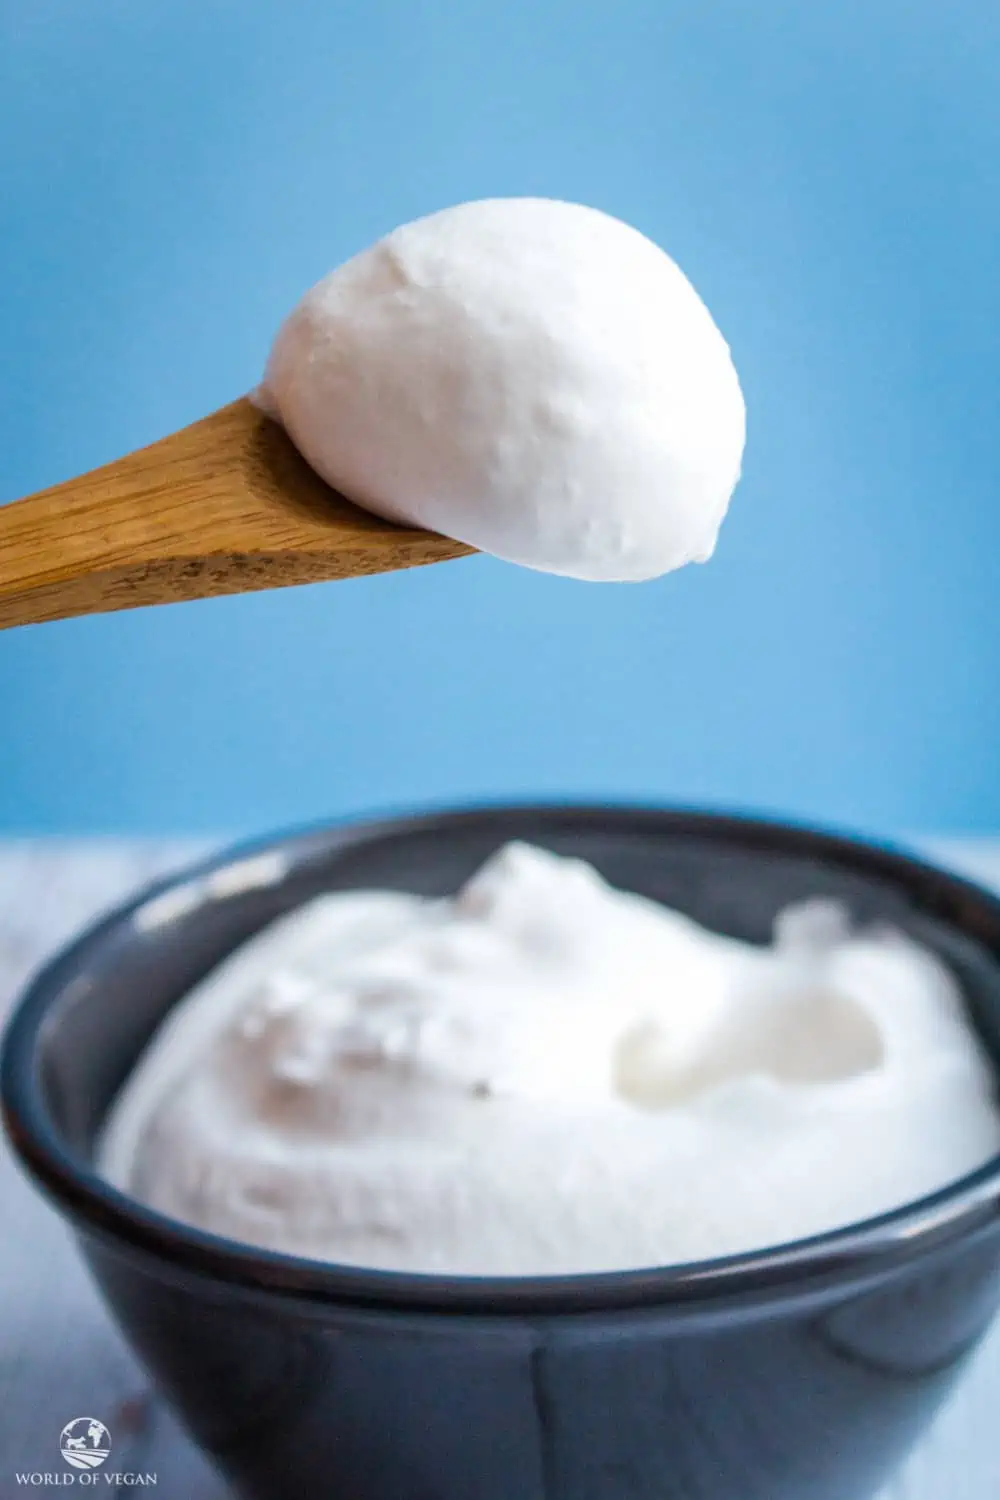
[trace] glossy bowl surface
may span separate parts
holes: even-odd
[[[183,1421],[244,1495],[260,1500],[324,1492],[349,1500],[867,1500],[919,1433],[990,1321],[1000,1294],[1000,1162],[880,1219],[792,1245],[704,1264],[586,1276],[494,1279],[412,1275],[322,1264],[237,1244],[167,1220],[106,1186],[90,1167],[94,1140],[109,1104],[166,1010],[221,958],[272,918],[322,890],[377,886],[446,895],[507,838],[521,838],[589,859],[612,881],[684,910],[706,925],[750,941],[767,941],[775,913],[790,901],[817,894],[842,898],[859,920],[888,919],[938,951],[960,978],[973,1022],[1000,1061],[1000,901],[970,883],[890,850],[788,824],[641,807],[497,807],[314,830],[239,849],[148,891],[80,939],[34,981],[7,1030],[0,1076],[5,1125],[24,1164],[69,1220],[113,1314]]]

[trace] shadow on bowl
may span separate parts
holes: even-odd
[[[588,859],[611,881],[685,911],[709,928],[763,943],[780,908],[807,895],[840,897],[859,920],[888,919],[937,951],[960,979],[971,1016],[993,1057],[1000,1060],[1000,902],[971,884],[898,853],[790,825],[645,807],[495,807],[306,832],[245,848],[153,889],[85,935],[36,978],[7,1030],[0,1077],[5,1124],[22,1162],[69,1221],[116,1321],[184,1423],[242,1495],[258,1500],[324,1493],[350,1500],[868,1500],[924,1427],[991,1319],[1000,1295],[1000,1163],[993,1163],[938,1194],[866,1224],[755,1254],[694,1265],[597,1275],[498,1279],[424,1276],[329,1265],[261,1251],[182,1226],[134,1203],[94,1176],[91,1150],[108,1106],[166,1011],[219,960],[268,921],[321,891],[369,886],[448,895],[500,844],[515,837]]]

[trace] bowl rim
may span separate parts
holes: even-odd
[[[736,1255],[675,1265],[586,1273],[528,1276],[479,1276],[384,1270],[316,1260],[255,1247],[186,1225],[137,1202],[103,1180],[66,1145],[45,1104],[37,1056],[50,1013],[81,966],[155,900],[189,889],[192,898],[219,873],[258,857],[281,854],[275,884],[313,859],[420,830],[456,830],[516,817],[540,817],[550,824],[697,838],[752,850],[803,855],[889,882],[913,898],[917,910],[931,914],[977,940],[1000,964],[1000,897],[971,881],[889,844],[793,820],[639,802],[497,801],[312,825],[236,843],[143,888],[64,946],[29,982],[8,1021],[0,1050],[0,1114],[13,1150],[40,1188],[77,1227],[172,1274],[210,1280],[223,1287],[328,1304],[484,1315],[707,1307],[723,1301],[773,1301],[827,1284],[859,1283],[893,1273],[937,1249],[1000,1224],[1000,1154],[946,1187],[884,1214],[822,1234]]]

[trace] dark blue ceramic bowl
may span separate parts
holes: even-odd
[[[349,1500],[860,1500],[874,1493],[923,1428],[991,1319],[1000,1291],[1000,1162],[882,1219],[762,1253],[688,1266],[559,1278],[489,1280],[376,1272],[271,1254],[190,1229],[139,1206],[98,1180],[90,1164],[94,1139],[109,1103],[164,1014],[211,966],[270,919],[320,891],[368,885],[447,894],[500,843],[514,836],[588,858],[613,881],[685,910],[706,925],[751,941],[766,941],[775,912],[796,897],[841,896],[859,918],[888,918],[937,950],[961,979],[971,1016],[995,1058],[1000,1056],[1000,902],[970,884],[899,854],[800,828],[734,818],[624,807],[514,807],[435,815],[293,835],[223,857],[145,894],[86,935],[36,979],[9,1027],[1,1066],[5,1125],[24,1164],[70,1222],[116,1320],[185,1424],[244,1496],[267,1500],[310,1495]]]

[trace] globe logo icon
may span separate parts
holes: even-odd
[[[90,1417],[79,1417],[66,1424],[60,1435],[60,1451],[67,1464],[78,1469],[95,1469],[104,1464],[111,1452],[111,1436],[107,1427],[98,1419]]]

